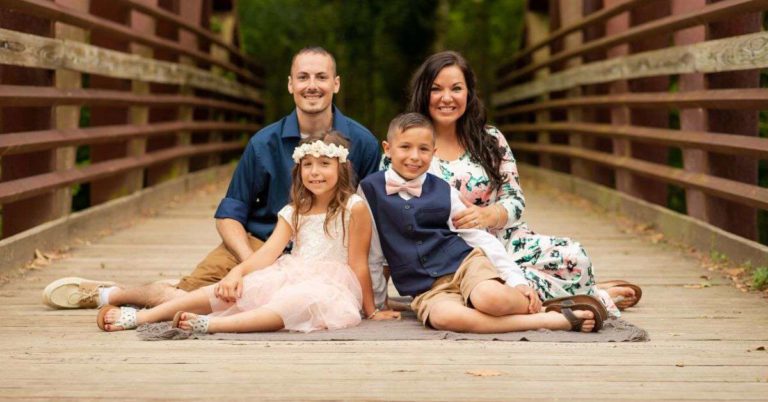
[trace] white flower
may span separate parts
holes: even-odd
[[[315,157],[324,156],[334,158],[338,158],[340,163],[346,163],[349,152],[347,148],[334,144],[327,144],[319,140],[309,144],[304,144],[294,150],[292,158],[297,164],[305,155],[311,155]]]

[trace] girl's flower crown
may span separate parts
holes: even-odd
[[[347,161],[347,157],[349,153],[348,149],[342,146],[334,144],[328,144],[320,140],[318,140],[312,143],[306,143],[296,148],[295,149],[292,155],[294,162],[299,163],[304,156],[309,155],[316,157],[324,156],[339,159],[339,163],[344,163]]]

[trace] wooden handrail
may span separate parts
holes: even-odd
[[[131,41],[143,44],[154,48],[166,50],[191,57],[209,64],[215,65],[234,72],[246,82],[258,86],[263,86],[263,80],[256,77],[247,70],[242,69],[229,62],[218,60],[207,54],[197,50],[186,48],[175,42],[165,39],[140,33],[120,24],[63,6],[59,4],[43,0],[0,0],[1,7],[76,26],[102,32]]]
[[[102,75],[114,78],[127,79],[178,85],[186,85],[249,101],[261,102],[261,92],[253,87],[221,76],[194,66],[163,61],[73,41],[66,41],[0,28],[0,42],[5,43],[5,49],[0,54],[0,63],[27,67],[53,69],[66,69],[86,73]],[[118,69],[113,67],[122,66]]]
[[[586,160],[628,171],[682,187],[700,190],[708,194],[753,207],[768,210],[768,188],[762,188],[757,186],[713,176],[691,172],[636,159],[611,155],[606,153],[559,145],[548,145],[519,142],[510,142],[509,144],[513,151],[518,151],[553,154]]]
[[[585,96],[577,98],[542,101],[531,104],[503,108],[496,113],[497,117],[515,115],[553,109],[580,108],[605,108],[619,106],[624,106],[634,108],[649,108],[686,109],[693,108],[755,110],[768,108],[768,88],[745,88],[743,89],[719,89],[681,92],[625,93],[613,95]]]
[[[730,134],[715,133],[703,131],[692,131],[630,126],[620,126],[605,124],[579,123],[537,123],[533,124],[513,124],[503,125],[499,128],[506,133],[523,132],[548,132],[569,133],[591,135],[610,138],[624,138],[640,142],[700,149],[729,154],[751,156],[768,159],[768,138],[764,138]]]
[[[641,4],[647,3],[649,0],[627,0],[626,2],[618,4],[613,7],[602,9],[587,16],[583,19],[573,24],[559,29],[553,32],[546,38],[524,49],[507,60],[501,63],[501,67],[497,68],[497,75],[502,77],[506,75],[515,68],[516,63],[540,49],[569,34],[603,22],[617,15],[632,9]]]
[[[551,56],[546,60],[536,64],[532,64],[511,73],[501,78],[497,89],[503,89],[513,84],[517,79],[541,68],[593,51],[605,49],[646,37],[652,35],[658,35],[672,32],[682,29],[704,24],[730,16],[762,11],[768,8],[768,0],[724,0],[717,3],[707,5],[699,10],[683,14],[669,16],[629,29],[623,33],[595,40],[577,48],[567,50]]]
[[[144,106],[167,107],[189,106],[205,108],[210,108],[235,112],[261,117],[263,113],[261,108],[244,105],[232,102],[204,98],[193,96],[160,94],[144,95],[139,95],[124,91],[96,89],[59,89],[51,87],[41,87],[6,85],[0,85],[0,106],[22,107],[39,106],[74,105],[125,106]]]
[[[181,18],[177,15],[161,8],[142,3],[135,0],[114,0],[139,12],[163,21],[169,22],[184,28],[185,29],[208,41],[226,49],[232,54],[236,56],[256,70],[263,75],[263,67],[257,62],[246,55],[234,46],[224,41],[211,32],[200,27]]]
[[[538,80],[514,86],[493,94],[492,102],[493,106],[501,106],[550,92],[564,90],[582,85],[591,85],[615,81],[658,76],[667,76],[672,74],[711,73],[764,68],[768,68],[768,58],[764,56],[768,50],[768,32],[758,32],[638,53],[585,64],[560,71]]]
[[[43,194],[62,187],[109,177],[129,170],[141,168],[176,159],[181,158],[214,153],[218,153],[242,149],[243,143],[239,141],[218,143],[180,146],[143,155],[110,160],[93,164],[85,167],[53,172],[0,183],[0,203],[7,203]]]
[[[117,141],[140,137],[147,137],[181,132],[228,131],[254,133],[263,127],[259,124],[248,124],[224,122],[197,121],[187,122],[176,121],[172,122],[148,124],[144,125],[115,125],[86,128],[80,128],[53,130],[27,131],[0,135],[0,156],[50,149],[58,147]]]

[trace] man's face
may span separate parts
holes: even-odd
[[[340,87],[340,79],[335,73],[332,59],[326,55],[317,53],[304,53],[297,56],[291,68],[291,74],[288,80],[288,90],[293,96],[295,104],[300,111],[307,114],[316,114],[324,112],[331,106],[333,94],[337,93]]]
[[[418,127],[414,127],[394,135],[390,142],[384,141],[383,145],[385,153],[392,161],[392,169],[396,172],[403,178],[407,180],[412,180],[420,176],[429,169],[431,160],[434,154],[436,149],[434,145],[434,133],[430,128]]]

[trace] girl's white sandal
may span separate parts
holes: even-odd
[[[135,308],[127,307],[120,307],[112,305],[107,305],[100,308],[97,317],[97,325],[102,331],[113,332],[105,328],[107,323],[105,321],[105,317],[108,312],[118,308],[120,311],[120,318],[115,322],[108,324],[113,327],[121,327],[125,330],[131,330],[137,328],[137,320],[136,315],[137,311]]]

